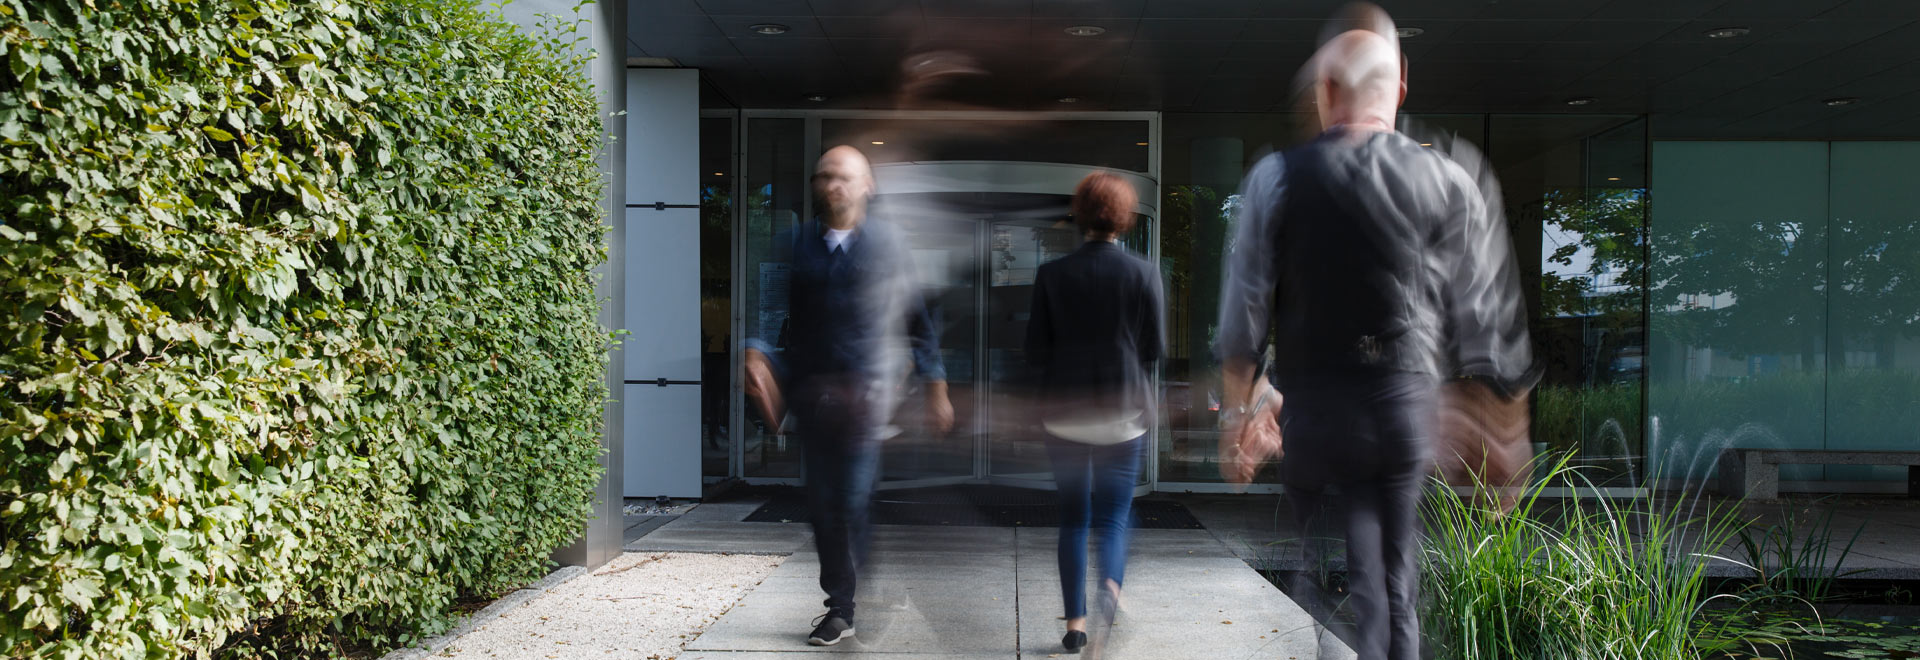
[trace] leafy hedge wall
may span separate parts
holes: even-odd
[[[0,338],[0,532],[0,656],[115,657],[266,654],[335,655],[387,647],[444,627],[456,598],[499,591],[545,573],[550,551],[581,528],[595,483],[607,332],[598,325],[593,269],[604,260],[597,154],[604,145],[598,109],[566,25],[534,38],[460,0],[0,0]]]

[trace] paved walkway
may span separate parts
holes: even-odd
[[[704,503],[670,522],[631,520],[628,550],[792,554],[791,558],[686,648],[681,660],[770,660],[800,653],[884,653],[903,658],[1006,659],[1055,657],[1064,628],[1054,555],[1054,528],[877,526],[873,559],[863,584],[856,640],[834,647],[811,647],[803,642],[813,617],[823,610],[817,582],[818,562],[805,524],[740,522],[759,502]],[[1148,530],[1134,532],[1124,610],[1114,629],[1112,659],[1240,658],[1351,658],[1351,652],[1330,635],[1325,635],[1325,654],[1311,618],[1208,530]]]
[[[1056,532],[1051,528],[879,526],[870,577],[863,582],[857,641],[830,648],[807,647],[803,639],[823,597],[817,586],[818,563],[806,524],[740,522],[762,503],[752,500],[701,504],[679,517],[629,517],[628,550],[784,554],[791,558],[680,654],[683,660],[771,660],[818,652],[890,653],[903,658],[1054,658],[1063,629],[1053,551]],[[1175,495],[1207,530],[1136,530],[1129,569],[1127,605],[1115,630],[1115,658],[1287,658],[1298,660],[1353,657],[1340,641],[1320,632],[1309,616],[1253,569],[1301,569],[1297,531],[1281,498],[1271,495]],[[1920,501],[1895,498],[1794,498],[1775,502],[1749,502],[1732,506],[1762,527],[1779,523],[1789,514],[1804,523],[1832,513],[1831,561],[1857,528],[1862,531],[1843,567],[1856,579],[1920,579]],[[1728,575],[1745,574],[1731,564],[1713,572]],[[1745,559],[1733,547],[1726,556]]]

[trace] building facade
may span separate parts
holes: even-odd
[[[959,482],[1049,487],[1044,453],[1007,410],[1019,391],[1020,346],[1033,269],[1077,244],[1065,211],[1073,183],[1092,170],[1122,172],[1142,193],[1137,227],[1123,242],[1164,269],[1170,350],[1159,376],[1166,404],[1139,490],[1224,491],[1215,464],[1218,368],[1209,359],[1222,262],[1240,176],[1264,155],[1310,136],[1290,83],[1335,3],[1239,0],[777,1],[635,1],[628,14],[625,276],[624,495],[699,496],[702,482],[798,483],[799,447],[747,411],[737,377],[743,340],[778,333],[783,311],[761,303],[787,281],[767,256],[773,235],[813,215],[810,168],[824,148],[851,143],[876,163],[880,217],[910,228],[920,283],[937,312],[958,424],[950,435],[915,432],[910,408],[884,454],[883,489]],[[1448,133],[1475,143],[1495,165],[1528,297],[1537,354],[1548,374],[1533,402],[1536,448],[1570,453],[1601,485],[1630,493],[1712,478],[1716,452],[1727,447],[1920,450],[1920,185],[1920,10],[1904,0],[1611,0],[1538,3],[1444,0],[1392,4],[1411,66],[1404,121],[1412,134]],[[1905,468],[1805,465],[1783,471],[1784,490],[1894,492],[1907,488]]]

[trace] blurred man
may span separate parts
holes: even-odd
[[[1443,377],[1454,374],[1456,288],[1467,285],[1460,271],[1471,242],[1463,235],[1487,217],[1486,203],[1473,179],[1455,163],[1394,130],[1397,109],[1406,94],[1405,73],[1389,19],[1375,9],[1377,21],[1332,36],[1307,65],[1322,133],[1307,145],[1265,158],[1246,177],[1236,238],[1226,265],[1218,346],[1227,393],[1220,459],[1227,480],[1246,484],[1263,460],[1280,454],[1282,428],[1287,442],[1280,475],[1302,529],[1310,529],[1328,490],[1335,490],[1344,513],[1350,603],[1357,630],[1353,645],[1361,660],[1408,660],[1419,656],[1416,505],[1431,462],[1435,402]],[[1258,370],[1270,322],[1275,330],[1273,394]]]
[[[1532,358],[1524,298],[1502,205],[1503,196],[1491,163],[1471,142],[1452,133],[1423,126],[1414,121],[1403,121],[1401,131],[1457,163],[1474,181],[1487,205],[1486,215],[1464,219],[1464,257],[1454,263],[1448,299],[1454,303],[1445,352],[1453,357],[1454,377],[1441,386],[1434,453],[1437,471],[1448,485],[1475,487],[1483,501],[1504,512],[1513,508],[1533,466],[1527,396],[1544,371]]]
[[[761,340],[750,340],[744,359],[746,393],[769,425],[777,428],[790,406],[803,444],[810,521],[821,566],[820,582],[828,611],[816,620],[808,641],[815,645],[833,645],[853,635],[855,576],[867,557],[870,535],[869,501],[878,475],[881,433],[897,404],[908,362],[925,382],[929,423],[942,433],[951,428],[952,416],[935,328],[919,293],[906,242],[894,229],[867,216],[875,186],[868,160],[853,147],[837,146],[820,157],[813,179],[815,197],[827,212],[775,238],[773,261],[789,264],[787,300],[763,299],[762,305],[788,313],[779,370],[774,369],[773,348]]]

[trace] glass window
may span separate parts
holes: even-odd
[[[1161,266],[1166,277],[1168,350],[1162,373],[1165,411],[1161,418],[1157,456],[1160,482],[1220,483],[1217,458],[1219,411],[1219,368],[1212,358],[1211,348],[1217,325],[1223,247],[1231,233],[1232,203],[1245,171],[1264,156],[1306,137],[1298,116],[1289,114],[1166,114],[1162,124]],[[1259,483],[1276,483],[1277,470],[1270,466],[1255,477]]]
[[[1644,455],[1642,400],[1643,363],[1645,354],[1644,287],[1648,192],[1645,187],[1646,122],[1638,118],[1608,116],[1492,116],[1488,122],[1488,153],[1498,175],[1531,313],[1535,357],[1546,369],[1534,401],[1534,450],[1572,454],[1571,465],[1583,468],[1583,481],[1601,485],[1637,486]]]
[[[1828,306],[1825,447],[1836,450],[1908,450],[1914,447],[1914,430],[1920,426],[1920,342],[1920,251],[1915,244],[1920,235],[1920,188],[1913,184],[1915,163],[1920,163],[1920,142],[1835,142],[1830,147],[1830,198]],[[1879,480],[1905,481],[1907,470],[1899,466],[1827,466],[1825,478],[1842,481]]]
[[[1825,443],[1826,397],[1828,205],[1827,144],[1816,142],[1658,142],[1653,145],[1654,181],[1659,197],[1653,208],[1651,295],[1655,349],[1650,356],[1649,428],[1656,434],[1659,477],[1700,479],[1711,473],[1718,450],[1730,446],[1821,448]],[[1783,480],[1823,479],[1822,466],[1782,466]]]
[[[745,337],[760,337],[773,344],[780,335],[785,319],[784,309],[763,309],[760,305],[760,291],[788,285],[783,265],[769,262],[771,244],[777,234],[794,226],[803,219],[808,201],[807,185],[811,156],[805,152],[805,124],[801,118],[748,118],[742,181],[740,188],[745,272],[740,307],[745,318]],[[741,434],[745,477],[801,477],[801,458],[798,444],[785,436],[772,435],[770,422],[760,419],[750,406],[745,414],[746,426]]]
[[[734,342],[731,331],[734,205],[735,198],[733,149],[736,119],[732,112],[703,117],[700,122],[701,213],[700,278],[702,369],[702,477],[723,478],[731,475],[731,437],[728,432],[733,374],[731,361]]]

